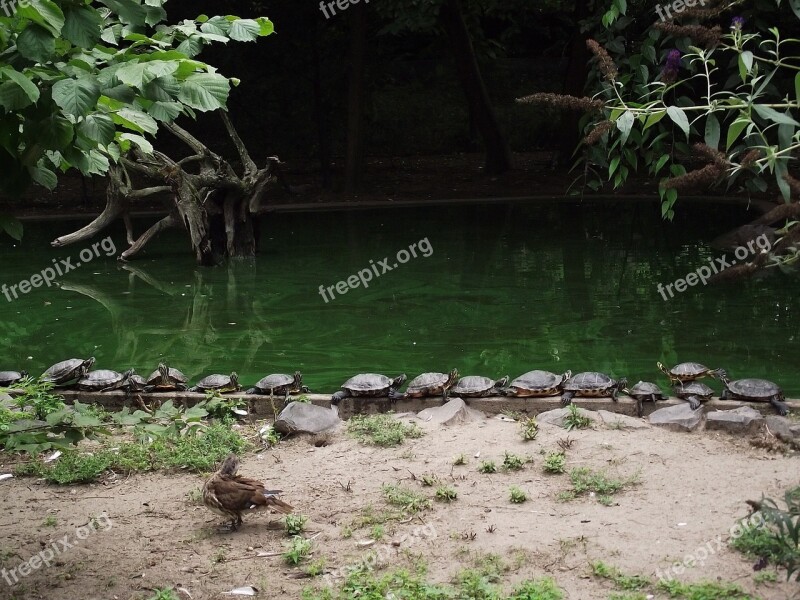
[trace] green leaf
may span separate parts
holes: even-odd
[[[738,59],[739,73],[743,83],[746,81],[746,77],[752,68],[753,62],[753,55],[751,51],[745,51],[740,54]]]
[[[800,127],[800,124],[789,115],[781,113],[770,107],[764,105],[754,104],[753,108],[758,115],[767,120],[771,120],[775,123],[780,124],[794,125]]]
[[[108,115],[96,113],[87,116],[82,122],[78,124],[78,130],[79,134],[86,138],[94,141],[101,145],[105,146],[115,139],[116,128],[114,122]]]
[[[273,34],[275,30],[273,22],[269,19],[265,17],[261,17],[256,20],[260,26],[260,30],[259,35],[263,37]]]
[[[17,37],[17,48],[22,56],[30,60],[41,63],[48,62],[55,52],[55,38],[47,29],[35,24],[31,24],[24,29]]]
[[[22,73],[9,66],[0,69],[0,73],[18,85],[25,93],[31,102],[37,102],[40,96],[39,90],[35,84]]]
[[[731,147],[736,141],[744,129],[749,125],[750,121],[747,119],[738,119],[730,125],[727,136],[726,149],[730,149]]]
[[[211,111],[226,107],[226,103],[230,88],[229,82],[224,76],[214,73],[200,73],[189,76],[183,83],[179,95],[179,99],[190,107],[200,111]]]
[[[177,102],[163,102],[159,101],[154,103],[147,109],[147,113],[155,119],[159,121],[170,122],[177,118],[182,112],[182,105]]]
[[[714,114],[710,114],[706,120],[705,129],[705,144],[714,149],[718,148],[720,136],[720,125],[718,119]]]
[[[7,215],[0,215],[0,228],[4,231],[11,237],[17,241],[21,241],[23,236],[23,224],[17,219]]]
[[[134,144],[140,148],[145,154],[151,154],[154,149],[151,143],[145,138],[139,135],[126,133],[122,133],[119,137],[120,139]]]
[[[628,138],[635,119],[634,114],[630,111],[625,111],[616,122],[616,124],[621,133],[621,139],[620,144],[624,145]]]
[[[102,31],[103,20],[99,12],[95,9],[88,6],[82,7],[75,7],[71,5],[64,5],[65,21],[62,34],[65,38],[76,46],[89,49],[94,47],[100,39]]]
[[[60,36],[65,22],[65,18],[64,14],[59,6],[50,0],[27,0],[23,4],[20,0],[17,5],[17,16],[28,19],[48,30],[52,35],[56,37]]]
[[[100,86],[94,78],[85,77],[80,79],[64,79],[57,82],[53,85],[52,92],[53,99],[56,103],[66,114],[76,116],[84,116],[94,109],[101,94]]]
[[[660,171],[670,158],[668,154],[663,154],[658,160],[655,165],[654,169],[653,174],[657,174]]]
[[[137,26],[145,26],[147,18],[147,12],[145,8],[133,0],[98,0],[103,4],[119,15],[121,21]]]
[[[620,161],[620,157],[619,156],[615,156],[611,161],[609,165],[609,173],[608,175],[609,179],[612,177],[618,166]]]
[[[682,129],[688,138],[690,128],[688,119],[685,112],[680,108],[674,105],[668,107],[666,112],[674,123]]]
[[[152,117],[141,111],[130,108],[123,108],[110,116],[115,122],[140,133],[146,133],[155,134],[158,129],[158,124]]]
[[[52,191],[56,188],[58,180],[56,174],[52,171],[42,166],[41,167],[41,160],[38,166],[29,168],[31,177],[35,182]]]
[[[12,81],[6,81],[0,85],[0,107],[2,107],[8,112],[17,111],[29,106],[33,103],[29,97],[22,88]]]
[[[796,102],[800,104],[800,72],[798,72],[795,77],[795,90]]]
[[[250,19],[240,19],[233,22],[230,29],[229,36],[232,39],[236,41],[247,42],[254,41],[261,35],[261,26],[257,21]]]

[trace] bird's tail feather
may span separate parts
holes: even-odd
[[[281,500],[276,496],[267,494],[266,492],[265,496],[267,499],[267,505],[274,509],[282,514],[289,514],[293,512],[294,508],[287,503]]]

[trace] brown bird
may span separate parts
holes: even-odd
[[[278,498],[282,490],[267,490],[262,482],[235,474],[239,466],[239,458],[234,454],[230,454],[225,460],[218,471],[205,483],[203,490],[203,502],[213,512],[231,520],[228,530],[235,531],[242,523],[242,514],[254,510],[270,507],[283,514],[293,513],[293,507]]]

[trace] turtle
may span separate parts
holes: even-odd
[[[540,370],[533,370],[521,375],[511,382],[510,386],[502,390],[503,394],[507,396],[526,397],[541,397],[557,395],[562,392],[563,385],[572,375],[571,371],[567,370],[564,374],[558,375],[548,371]]]
[[[467,376],[459,379],[456,385],[450,389],[450,393],[455,396],[460,397],[481,397],[501,395],[501,388],[507,385],[509,378],[510,377],[506,376],[496,381],[486,377],[480,376]]]
[[[23,379],[28,376],[28,372],[24,371],[0,371],[0,387],[8,387],[13,385],[19,382]]]
[[[676,396],[681,399],[686,400],[689,404],[692,410],[696,410],[700,407],[702,402],[709,400],[713,396],[714,390],[702,382],[696,381],[691,381],[687,382],[678,382],[673,387]]]
[[[711,369],[699,363],[691,362],[685,362],[668,369],[660,362],[657,362],[657,367],[670,378],[670,383],[692,381],[708,376],[713,378],[720,379],[724,376],[727,376],[726,370],[721,368],[715,369]]]
[[[784,416],[788,415],[789,411],[788,405],[784,402],[785,398],[781,389],[777,384],[768,380],[754,378],[750,378],[731,381],[726,377],[722,380],[725,386],[720,397],[721,400],[731,399],[736,400],[760,402],[768,402],[777,410],[778,414]]]
[[[45,371],[40,378],[44,382],[51,383],[57,386],[65,386],[84,377],[95,362],[94,356],[84,360],[75,358],[62,361],[52,366]]]
[[[97,370],[89,372],[77,382],[77,386],[80,390],[89,391],[98,391],[103,392],[110,391],[126,387],[130,378],[136,372],[132,369],[124,373],[120,373],[112,370]]]
[[[458,382],[458,373],[457,369],[453,369],[449,373],[429,372],[423,373],[413,379],[409,383],[405,393],[400,393],[395,390],[390,390],[389,397],[394,400],[403,399],[428,397],[441,395],[446,402],[449,390]]]
[[[189,388],[189,391],[196,392],[215,391],[221,393],[236,392],[241,389],[238,379],[238,374],[233,371],[230,375],[214,374],[208,376],[197,382],[195,386]]]
[[[184,391],[188,388],[186,387],[187,377],[177,369],[171,368],[164,363],[160,363],[157,370],[148,377],[144,391],[149,393],[155,391]]]
[[[342,384],[341,390],[332,395],[331,400],[332,404],[337,404],[343,399],[350,397],[375,397],[388,396],[390,392],[395,390],[401,386],[406,381],[406,375],[402,374],[393,379],[381,374],[369,373],[355,375]]]
[[[260,380],[251,388],[246,391],[247,394],[261,394],[273,396],[274,394],[283,395],[285,402],[292,393],[309,393],[310,389],[306,386],[302,384],[302,375],[300,371],[295,371],[294,376],[286,374],[272,374],[265,377]]]
[[[147,386],[147,380],[140,375],[135,373],[128,378],[127,392],[140,392],[144,391]]]
[[[669,398],[664,395],[659,386],[651,382],[639,381],[629,389],[623,391],[636,400],[637,404],[637,416],[642,417],[643,413],[642,403],[649,400],[655,404],[657,400],[666,400]]]
[[[605,374],[597,372],[582,372],[568,379],[563,385],[563,392],[561,401],[564,406],[571,404],[572,398],[576,396],[583,397],[603,397],[610,396],[613,401],[617,402],[617,394],[627,386],[627,380],[623,378],[617,381]]]

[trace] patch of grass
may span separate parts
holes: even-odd
[[[775,571],[763,571],[756,572],[753,576],[753,580],[756,584],[773,583],[777,582],[778,576]]]
[[[465,454],[462,453],[455,457],[454,456],[453,463],[451,463],[455,466],[461,466],[466,464],[467,460]]]
[[[537,437],[539,430],[537,421],[535,417],[529,417],[520,421],[520,435],[524,441],[532,441]]]
[[[278,445],[281,439],[281,435],[275,430],[273,425],[269,425],[261,429],[259,433],[260,437],[269,447],[273,447]]]
[[[602,561],[596,561],[591,564],[592,572],[594,576],[610,580],[619,588],[628,591],[638,591],[648,587],[652,584],[649,579],[640,575],[629,576],[622,573],[618,568],[606,564]]]
[[[486,460],[481,462],[478,468],[478,471],[485,474],[496,473],[497,469],[495,462],[490,460]]]
[[[621,593],[615,592],[608,595],[608,600],[648,600],[648,596],[644,593],[640,592],[623,592]]]
[[[203,505],[203,494],[201,488],[194,488],[186,494],[188,503],[194,505]]]
[[[517,455],[506,452],[504,453],[503,468],[507,470],[519,470],[523,468],[527,461],[527,460]]]
[[[287,535],[291,537],[299,535],[304,531],[306,522],[308,520],[306,516],[299,514],[290,514],[285,517],[285,523]]]
[[[575,499],[577,494],[572,490],[566,490],[558,493],[556,497],[558,501],[567,502]]]
[[[380,541],[384,537],[385,533],[385,529],[383,525],[374,525],[372,528],[370,537],[376,541]]]
[[[740,586],[730,583],[723,583],[703,582],[691,584],[682,583],[676,580],[660,580],[656,586],[658,590],[662,591],[668,594],[670,598],[678,598],[686,600],[758,600],[758,599],[746,593]]]
[[[311,540],[306,539],[296,534],[292,539],[287,549],[282,555],[287,565],[296,566],[310,555],[313,544]]]
[[[545,457],[543,465],[543,469],[546,473],[561,474],[565,472],[566,460],[565,453],[561,450],[556,452],[548,452]]]
[[[369,569],[354,569],[337,590],[326,588],[320,590],[308,588],[304,589],[301,596],[302,600],[351,600],[356,598],[374,600],[389,598],[416,600],[448,600],[454,597],[446,587],[428,583],[423,579],[424,573],[411,573],[406,570],[395,571],[379,576]]]
[[[527,494],[522,490],[516,486],[512,486],[510,489],[510,501],[517,504],[524,503],[527,499]]]
[[[316,577],[322,575],[325,571],[326,562],[324,558],[321,558],[314,561],[305,568],[304,571],[305,574],[311,577]]]
[[[593,492],[601,497],[609,497],[626,487],[638,483],[639,478],[637,474],[626,479],[613,478],[603,471],[594,471],[585,467],[574,468],[570,472],[570,477],[573,487],[573,491],[576,496],[584,494],[589,492]]]
[[[95,481],[103,472],[110,469],[127,473],[143,471],[182,469],[203,473],[211,471],[231,452],[241,452],[248,446],[247,442],[225,422],[217,422],[193,434],[181,435],[167,435],[153,439],[150,443],[126,442],[118,445],[113,449],[106,447],[90,455],[73,449],[65,450],[58,460],[48,463],[37,460],[18,467],[14,473],[21,476],[30,475],[42,477],[49,482],[65,485]]]
[[[581,429],[589,427],[591,424],[591,419],[581,414],[579,407],[571,403],[568,408],[568,412],[564,420],[565,428],[569,431],[576,429]]]
[[[507,600],[563,600],[564,594],[553,579],[545,577],[543,578],[524,581],[512,591]]]
[[[217,564],[225,562],[227,557],[226,554],[226,550],[223,548],[219,548],[212,556],[212,562]]]
[[[437,500],[445,502],[451,502],[457,499],[457,491],[451,487],[445,486],[439,486],[436,491],[435,496]]]
[[[431,474],[423,474],[420,480],[423,486],[431,487],[437,485],[440,481],[437,475]]]
[[[152,591],[155,593],[146,600],[180,600],[172,588],[157,588]]]
[[[352,528],[349,526],[344,526],[342,529],[341,535],[343,539],[349,539],[352,537],[353,533]]]
[[[48,515],[44,520],[42,524],[43,526],[48,527],[55,527],[57,524],[57,518],[53,515]]]
[[[382,486],[382,491],[387,502],[392,505],[400,507],[404,512],[411,513],[415,513],[427,509],[431,507],[430,499],[416,491],[405,488],[395,485],[387,485]]]
[[[425,434],[416,424],[406,424],[396,419],[390,414],[376,414],[374,415],[355,415],[347,421],[348,433],[362,443],[371,444],[383,447],[392,447],[400,445],[408,438],[418,438]]]

